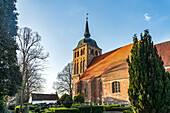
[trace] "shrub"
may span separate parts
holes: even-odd
[[[63,102],[66,98],[66,97],[70,96],[67,94],[63,94],[60,98],[59,100],[62,104]]]
[[[61,105],[61,104],[60,100],[57,100],[57,105]]]
[[[133,113],[133,111],[129,110],[124,110],[123,113]]]
[[[79,93],[75,96],[74,97],[74,102],[80,103],[84,103],[84,97]]]
[[[15,109],[15,113],[19,113],[19,110],[20,106],[16,106]],[[25,106],[25,105],[23,105],[22,107],[24,110]]]
[[[83,107],[79,107],[79,113],[91,113],[91,106],[85,106]]]
[[[8,108],[10,110],[15,110],[15,104],[11,105],[9,105]]]
[[[103,113],[103,106],[92,106],[92,113]]]
[[[120,107],[120,104],[112,104],[114,105],[110,105],[110,107]]]
[[[63,102],[62,105],[63,103],[64,107],[70,108],[71,107],[73,102],[71,96],[67,96]]]
[[[79,110],[75,108],[66,108],[62,107],[64,108],[57,108],[55,111],[55,113],[79,113]]]
[[[111,107],[111,111],[120,111],[127,110],[131,110],[131,107]]]
[[[110,111],[110,106],[106,105],[100,105],[103,106],[103,110],[106,111]]]
[[[61,107],[65,107],[62,105],[57,105],[57,108]]]
[[[50,112],[51,111],[53,113],[55,113],[55,110],[59,109],[57,108],[48,108]]]
[[[71,108],[72,107],[73,108],[77,108],[81,107],[81,104],[72,104]]]

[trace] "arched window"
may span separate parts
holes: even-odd
[[[91,54],[91,49],[89,47],[89,54]]]
[[[98,56],[98,52],[96,50],[95,55]]]
[[[98,57],[100,54],[100,52],[98,52]]]
[[[85,70],[85,59],[83,62],[83,73]]]
[[[113,82],[112,85],[112,93],[115,93],[120,92],[120,82]]]
[[[75,51],[74,58],[76,58],[76,53]]]
[[[86,82],[85,87],[85,97],[88,97],[88,86]]]
[[[79,57],[79,50],[77,53],[77,57]]]
[[[77,74],[79,74],[79,63],[77,63]]]
[[[83,54],[85,54],[85,47],[83,50]]]
[[[91,53],[93,56],[94,54],[94,52],[92,48]]]
[[[81,55],[83,55],[83,50],[81,48]]]
[[[102,82],[100,82],[100,90],[102,93]]]
[[[80,63],[80,73],[82,73],[82,60]]]
[[[75,62],[74,69],[74,73],[75,75],[77,70],[76,69],[76,64]]]

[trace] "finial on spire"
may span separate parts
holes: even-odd
[[[86,13],[86,21],[88,21],[88,14],[90,13]]]
[[[85,38],[89,38],[91,36],[89,31],[88,24],[88,14],[90,13],[87,13],[86,16],[86,24],[84,36]]]

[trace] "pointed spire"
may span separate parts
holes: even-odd
[[[91,36],[89,31],[88,24],[88,13],[85,15],[87,15],[86,20],[86,26],[84,36],[85,38],[89,38]]]

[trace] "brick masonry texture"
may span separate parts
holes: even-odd
[[[128,66],[126,60],[128,56],[132,47],[133,43],[106,53],[99,56],[91,55],[88,51],[89,48],[102,52],[98,49],[89,45],[86,45],[73,51],[73,55],[76,51],[80,51],[83,48],[85,48],[85,54],[77,58],[73,58],[73,73],[74,71],[74,62],[78,60],[80,61],[84,56],[84,58],[86,63],[85,68],[87,69],[83,72],[78,74],[73,74],[73,96],[74,96],[78,93],[82,94],[84,97],[86,102],[98,102],[96,103],[103,102],[117,103],[124,102],[129,102],[128,92],[129,82]],[[170,71],[170,41],[169,41],[155,45],[157,48],[159,56],[160,54],[164,62],[164,65],[166,69],[166,71]],[[112,83],[114,82],[120,82],[120,92],[114,93],[112,93]],[[88,95],[86,98],[85,94],[85,90],[86,91],[85,87],[86,83],[88,87]],[[102,84],[102,89],[101,91],[100,84]]]

